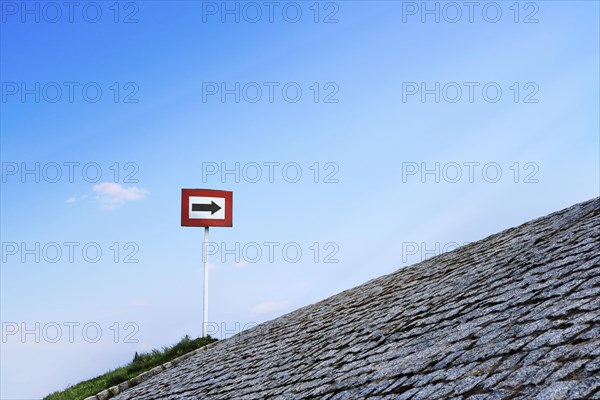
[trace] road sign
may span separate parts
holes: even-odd
[[[209,242],[209,226],[215,226],[230,227],[233,225],[232,204],[233,193],[229,191],[214,190],[206,189],[182,189],[181,212],[181,226],[204,227],[203,257],[204,271],[204,289],[203,322],[202,335],[207,336],[208,318],[208,257],[207,246]]]
[[[233,225],[232,210],[232,192],[227,191],[204,189],[182,189],[181,216],[181,226],[207,227],[212,226],[230,227]]]

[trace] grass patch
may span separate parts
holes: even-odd
[[[170,347],[165,347],[161,350],[153,350],[150,352],[139,354],[136,352],[131,362],[124,366],[117,368],[97,377],[79,383],[69,387],[62,391],[55,392],[45,397],[44,400],[81,400],[126,381],[142,373],[191,351],[209,344],[217,340],[209,336],[203,338],[191,339],[187,334],[180,342]]]

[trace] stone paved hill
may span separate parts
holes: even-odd
[[[478,399],[513,398],[562,399],[600,398],[600,197],[503,232],[380,278],[296,311],[217,343],[117,396],[113,399],[425,399],[450,398]]]

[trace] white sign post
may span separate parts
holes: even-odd
[[[232,192],[226,191],[203,189],[182,189],[181,216],[181,226],[204,227],[204,237],[202,254],[204,270],[204,290],[203,313],[202,336],[206,337],[208,333],[208,272],[209,268],[208,261],[209,227],[213,226],[232,227]]]
[[[203,257],[204,271],[204,290],[203,313],[203,322],[202,337],[207,337],[208,323],[208,272],[209,268],[208,261],[208,253],[207,249],[209,241],[209,228],[207,225],[204,229]]]

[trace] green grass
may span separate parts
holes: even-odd
[[[184,354],[211,343],[217,340],[210,337],[191,339],[187,334],[180,342],[170,347],[165,347],[161,350],[153,350],[150,352],[138,354],[137,351],[132,361],[128,364],[106,373],[95,378],[84,381],[69,387],[62,391],[55,392],[45,397],[44,400],[79,400],[96,394],[104,390],[128,380],[140,374],[166,362],[170,361]]]

